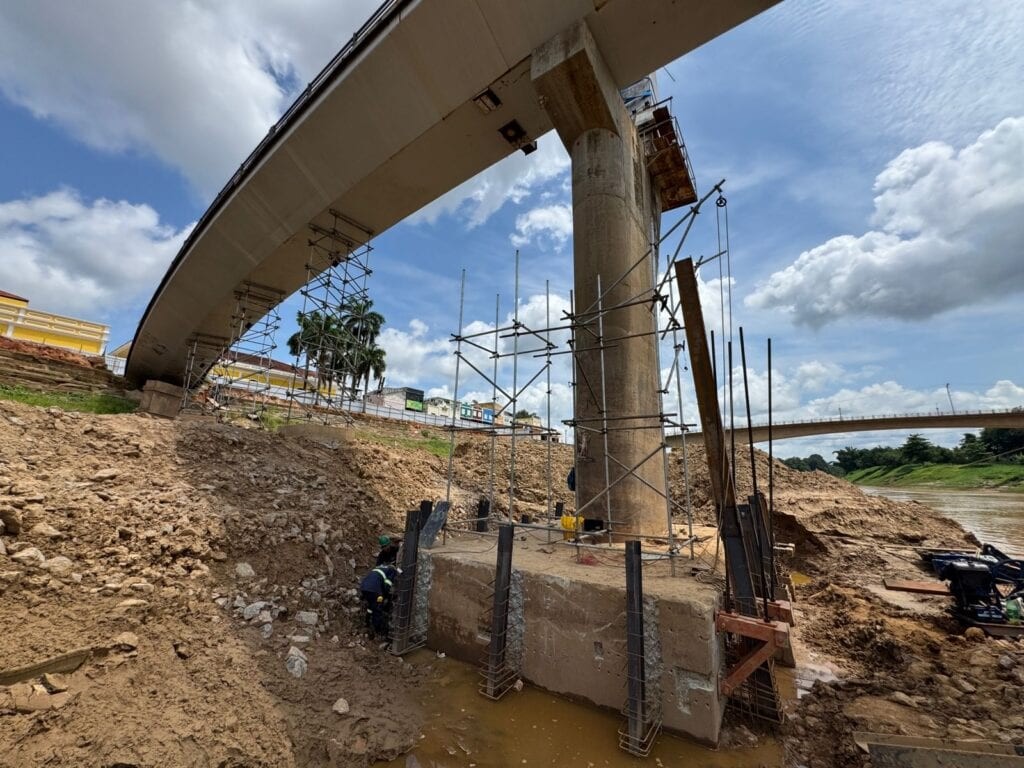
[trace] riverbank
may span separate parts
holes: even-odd
[[[1024,493],[1024,465],[1017,464],[966,465],[944,464],[920,464],[895,467],[873,467],[854,471],[847,474],[844,479],[857,485],[881,487],[924,487],[960,490],[977,490],[986,489]]]

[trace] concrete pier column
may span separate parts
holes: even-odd
[[[639,305],[606,313],[603,318],[604,358],[604,392],[596,315],[585,312],[596,309],[598,275],[606,294],[602,302],[604,309],[628,301],[653,287],[655,266],[651,255],[619,281],[648,250],[657,230],[660,213],[636,129],[586,23],[577,22],[533,52],[531,76],[536,90],[572,160],[575,310],[587,327],[575,331],[574,342],[577,351],[576,401],[577,445],[585,440],[585,450],[577,462],[576,479],[581,506],[607,487],[601,396],[607,401],[608,478],[613,482],[633,466],[647,484],[631,476],[614,485],[609,493],[613,531],[664,535],[666,525],[663,465],[657,451],[662,439],[655,414],[660,412],[656,341],[653,335],[621,338],[655,331],[655,321],[650,305]],[[585,517],[607,517],[604,497],[583,510]]]

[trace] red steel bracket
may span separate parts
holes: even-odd
[[[726,674],[720,683],[720,691],[725,695],[731,695],[753,672],[774,655],[777,649],[789,647],[789,625],[782,621],[764,621],[755,617],[747,617],[732,613],[719,612],[715,618],[716,631],[736,634],[747,639],[749,650]]]

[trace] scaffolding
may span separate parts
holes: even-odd
[[[591,539],[638,535],[617,520],[608,492],[631,477],[654,491],[664,500],[666,515],[664,533],[649,538],[665,539],[673,573],[678,556],[694,559],[694,537],[685,436],[688,425],[683,417],[682,370],[685,344],[681,336],[681,312],[671,277],[685,242],[706,200],[721,192],[722,180],[691,207],[664,235],[657,236],[645,253],[621,275],[597,275],[597,298],[590,306],[577,310],[573,293],[569,294],[569,309],[552,323],[550,282],[545,282],[545,326],[532,328],[520,315],[520,256],[515,252],[513,304],[508,320],[502,325],[500,293],[496,298],[494,328],[468,333],[464,331],[466,271],[461,274],[458,330],[450,336],[456,358],[446,496],[450,503],[458,434],[478,432],[490,436],[487,498],[492,517],[497,513],[496,496],[497,439],[509,439],[507,515],[516,519],[516,441],[528,432],[514,419],[522,398],[531,387],[544,386],[546,420],[538,435],[547,441],[546,527],[552,532],[561,532],[554,514],[555,505],[551,464],[551,444],[558,433],[551,423],[552,361],[560,355],[571,355],[573,406],[583,390],[600,404],[596,418],[573,417],[562,422],[575,432],[575,462],[587,457],[590,441],[602,441],[604,484],[597,493],[582,499],[577,482],[572,518],[595,518],[599,509],[603,530],[591,533]],[[661,346],[670,343],[672,356],[665,377],[658,382],[660,408],[654,413],[609,414],[604,352],[623,341],[643,336],[654,336],[658,350],[658,368],[661,372]],[[478,427],[457,426],[460,393],[470,375],[485,383],[495,402],[500,394],[507,402],[494,410],[493,421]],[[656,448],[638,462],[624,461],[607,450],[609,433],[637,429],[659,429],[661,438]],[[655,321],[650,331],[609,338],[605,333],[605,322],[612,314],[640,306],[649,308]],[[682,462],[687,488],[681,499],[673,498],[669,481],[669,459],[666,439],[668,430],[681,432],[684,442]],[[609,293],[639,269],[652,270],[653,287],[610,305]],[[660,461],[665,485],[662,491],[639,474],[646,465]],[[597,353],[599,376],[591,381],[580,364],[581,355]],[[664,273],[658,269],[660,248],[675,235],[679,241],[666,257]],[[511,385],[499,380],[500,362],[511,363]],[[679,534],[673,521],[678,517],[684,521],[684,530]],[[573,530],[573,538],[579,542],[583,531]],[[560,334],[568,338],[562,344],[556,340]]]
[[[203,334],[192,334],[187,343],[183,382],[182,411],[203,412],[217,409],[216,393],[211,393],[205,385],[208,373],[230,344],[230,338]]]
[[[284,298],[282,292],[246,280],[234,292],[235,304],[225,336],[195,334],[187,341],[183,383],[182,411],[216,413],[223,417],[244,416],[260,423],[270,396],[276,333],[280,326],[280,316],[277,307]]]
[[[358,393],[358,380],[365,364],[360,351],[370,335],[365,321],[372,315],[367,283],[370,276],[369,258],[372,251],[370,230],[332,208],[330,225],[310,224],[305,286],[301,290],[303,301],[297,320],[299,330],[288,341],[294,360],[291,384],[287,391],[289,419],[316,420],[326,424],[339,419],[349,420],[343,409],[354,401]]]
[[[270,397],[272,385],[271,375],[274,368],[273,352],[276,347],[276,333],[282,322],[277,307],[285,296],[278,290],[246,281],[235,293],[236,305],[232,315],[231,336],[233,342],[212,370],[210,377],[211,385],[219,387],[219,396],[214,398],[221,408],[244,416],[254,421],[261,421]]]

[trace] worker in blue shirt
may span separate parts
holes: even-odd
[[[399,572],[394,565],[385,565],[373,568],[362,580],[360,584],[361,596],[366,608],[366,620],[371,639],[380,636],[386,637],[389,631],[389,621],[391,605],[391,597],[394,587],[394,583]]]

